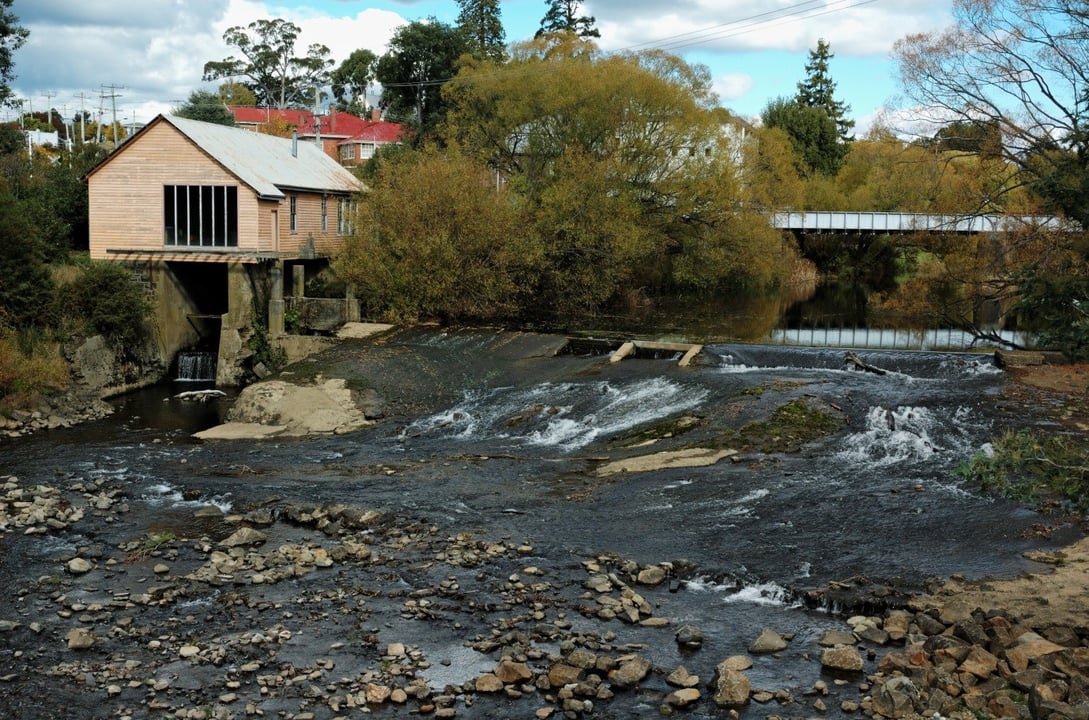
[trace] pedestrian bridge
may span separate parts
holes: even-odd
[[[921,232],[961,234],[1000,233],[1028,228],[1071,231],[1077,229],[1073,223],[1051,216],[969,215],[935,215],[916,213],[898,213],[835,211],[788,212],[771,213],[771,222],[773,227],[797,232],[905,234]]]

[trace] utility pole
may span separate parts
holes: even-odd
[[[81,91],[79,95],[80,103],[80,108],[81,144],[86,142],[85,123],[86,114],[85,111],[85,93]]]
[[[108,97],[111,101],[111,109],[112,115],[111,132],[112,140],[116,143],[118,139],[117,136],[117,113],[116,102],[117,98],[122,96],[116,90],[126,89],[122,86],[111,85],[101,85],[102,98]]]
[[[52,129],[52,106],[51,101],[53,97],[56,97],[57,93],[53,91],[45,91],[42,95],[47,101],[47,110],[48,124]]]
[[[316,85],[314,88],[314,113],[316,132],[316,145],[322,149],[321,132],[320,99],[320,90]]]

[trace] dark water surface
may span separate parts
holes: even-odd
[[[1005,378],[986,355],[880,352],[858,353],[885,375],[848,369],[843,351],[732,345],[706,347],[695,367],[677,368],[673,360],[628,360],[612,365],[603,356],[553,355],[557,338],[410,330],[380,344],[344,345],[328,359],[330,367],[356,366],[389,402],[390,417],[366,430],[343,436],[261,442],[196,442],[189,433],[218,422],[230,400],[182,404],[161,389],[126,397],[112,419],[0,445],[0,474],[16,475],[24,485],[106,477],[125,486],[131,509],[123,527],[95,527],[93,538],[66,531],[44,539],[8,536],[0,566],[3,581],[17,584],[55,571],[64,552],[96,542],[105,546],[186,520],[193,508],[210,503],[230,509],[257,505],[274,496],[288,501],[352,503],[419,520],[450,536],[461,532],[533,546],[523,565],[537,565],[575,600],[585,577],[581,562],[605,554],[642,563],[677,562],[687,580],[680,592],[648,591],[665,616],[701,627],[708,641],[696,657],[679,657],[671,632],[612,624],[623,642],[647,642],[646,656],[669,671],[682,661],[707,682],[716,663],[745,649],[765,626],[796,637],[780,659],[760,658],[749,673],[755,687],[803,691],[815,681],[816,640],[825,628],[843,629],[838,617],[800,606],[796,592],[860,575],[906,591],[919,588],[929,577],[1015,575],[1031,566],[1020,554],[1042,541],[1025,538],[1038,515],[965,486],[952,472],[1003,427],[1037,422],[999,398]],[[799,397],[837,410],[843,430],[793,452],[765,455],[754,450],[714,465],[597,477],[602,460],[719,442],[731,431]],[[449,627],[402,622],[391,605],[389,618],[372,620],[384,640],[416,642],[433,658],[432,683],[463,682],[495,662],[461,646],[464,634]],[[637,693],[600,706],[596,717],[654,716],[660,701]],[[518,705],[480,700],[458,717],[525,717],[542,704],[539,698]],[[700,421],[695,429],[648,443],[639,430],[686,415]],[[692,717],[718,717],[722,713],[706,699]],[[115,716],[87,705],[72,717]],[[753,707],[745,715],[760,718],[775,708]]]

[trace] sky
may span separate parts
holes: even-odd
[[[203,63],[237,54],[221,40],[225,29],[265,18],[285,18],[302,28],[296,49],[301,56],[312,42],[327,45],[337,65],[355,49],[366,48],[380,55],[398,26],[431,17],[454,24],[459,10],[456,0],[23,0],[13,0],[12,12],[31,33],[25,45],[15,53],[13,90],[29,110],[44,111],[48,106],[69,114],[82,108],[96,114],[101,107],[109,120],[114,103],[119,121],[142,123],[181,104],[196,89],[214,90],[219,83],[202,83]],[[951,23],[951,0],[592,0],[585,0],[581,13],[595,17],[603,51],[663,48],[710,69],[720,105],[745,118],[756,118],[771,99],[794,96],[809,54],[823,38],[834,55],[829,71],[837,86],[836,97],[847,104],[859,135],[897,108],[898,83],[890,52],[895,41],[909,34],[939,30]],[[500,7],[508,42],[531,39],[547,9],[546,0],[501,0]]]

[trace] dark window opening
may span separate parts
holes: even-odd
[[[168,185],[164,187],[164,245],[171,247],[194,247],[201,248],[224,247],[238,247],[238,194],[235,186]]]

